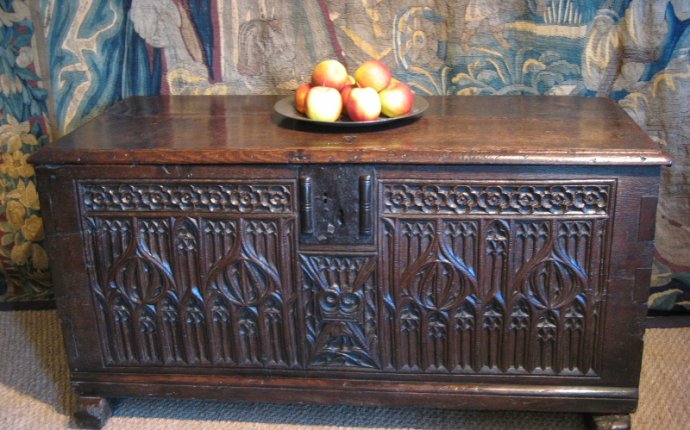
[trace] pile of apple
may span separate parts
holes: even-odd
[[[354,77],[349,75],[344,65],[333,59],[320,62],[313,70],[311,83],[304,83],[298,86],[295,95],[295,109],[313,120],[328,122],[337,121],[344,112],[353,121],[372,121],[378,119],[381,114],[393,118],[409,113],[413,107],[414,95],[408,85],[393,78],[388,65],[376,60],[367,60],[356,70]]]

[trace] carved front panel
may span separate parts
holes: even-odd
[[[553,184],[508,185],[444,184],[419,182],[382,184],[381,191],[383,198],[381,277],[388,281],[383,285],[381,329],[382,366],[392,371],[405,372],[522,374],[590,376],[598,374],[599,339],[601,326],[601,303],[605,293],[605,281],[601,269],[605,255],[610,199],[613,184]],[[560,199],[560,210],[553,210],[556,198]]]
[[[295,331],[297,299],[290,262],[293,257],[294,215],[290,213],[293,184],[252,185],[230,184],[205,187],[206,191],[219,190],[219,196],[204,195],[196,185],[175,184],[147,185],[130,195],[123,192],[139,185],[82,185],[81,191],[88,256],[92,263],[91,274],[106,362],[110,365],[207,365],[265,367],[289,367],[297,365],[299,356]],[[156,210],[151,206],[152,190],[165,195],[156,194]],[[180,194],[195,188],[199,194]],[[223,195],[224,190],[236,190],[236,194]]]
[[[379,368],[376,313],[376,284],[374,272],[377,260],[372,256],[342,256],[301,255],[301,264],[304,275],[304,284],[303,288],[305,312],[306,335],[309,346],[309,356],[308,363],[310,367],[319,367],[323,366],[338,367]]]

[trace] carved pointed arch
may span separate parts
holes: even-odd
[[[475,356],[477,338],[478,334],[477,329],[477,302],[475,296],[469,296],[455,311],[452,316],[453,328],[450,340],[451,370],[462,372],[472,371],[479,367],[476,363]]]
[[[207,303],[206,312],[207,323],[209,327],[209,339],[211,347],[211,355],[213,363],[234,364],[236,355],[235,334],[236,329],[232,313],[232,306],[219,291],[211,291],[204,301]]]
[[[177,286],[184,286],[184,289],[198,291],[201,287],[201,280],[202,270],[200,266],[201,237],[197,219],[188,217],[181,217],[175,219],[173,225],[171,238],[174,255],[175,265],[175,277]],[[181,290],[178,294],[184,294]]]
[[[164,363],[185,363],[187,357],[185,353],[184,343],[182,331],[182,326],[180,304],[174,294],[170,293],[161,298],[157,304],[158,312],[157,311],[159,329],[162,342],[162,355]]]
[[[556,309],[561,307],[570,303],[583,288],[586,282],[581,273],[565,262],[553,255],[548,258],[543,260],[531,267],[530,271],[525,274],[524,279],[519,287],[519,291],[533,303],[538,307],[545,309]]]
[[[474,290],[475,282],[473,274],[445,243],[441,239],[438,234],[440,226],[438,225],[429,245],[407,268],[402,274],[400,285],[401,291],[405,292],[414,299],[417,304],[429,310],[449,310],[455,307]]]
[[[159,363],[161,360],[161,353],[160,324],[156,317],[155,307],[151,305],[144,305],[134,309],[134,313],[136,320],[136,335],[138,355],[138,361],[145,363]]]
[[[265,259],[256,257],[256,254],[242,237],[235,244],[230,253],[215,264],[210,271],[207,280],[208,285],[206,292],[210,289],[219,291],[231,302],[239,306],[257,306],[270,292],[282,290],[280,278],[275,268],[266,263]]]
[[[209,363],[210,349],[207,329],[206,314],[204,307],[204,302],[189,290],[182,302],[180,307],[182,311],[180,321],[182,325],[182,332],[185,350],[185,355],[189,363]]]
[[[502,358],[502,348],[501,348],[504,332],[503,328],[505,319],[505,309],[503,303],[498,299],[494,297],[483,307],[481,316],[482,320],[481,331],[482,329],[481,341],[478,349],[479,357],[480,369],[497,369],[500,367]]]
[[[108,332],[108,347],[110,358],[117,363],[123,363],[132,362],[137,359],[136,353],[135,324],[132,306],[126,297],[121,292],[115,292],[108,297],[106,304],[106,329]]]

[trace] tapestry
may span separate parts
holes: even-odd
[[[0,173],[0,301],[48,300],[52,298],[48,268],[48,258],[43,246],[43,221],[40,216],[34,169],[27,161],[28,156],[47,142],[47,91],[43,88],[35,66],[36,53],[34,47],[35,43],[34,24],[31,20],[29,7],[24,0],[0,0],[0,152],[1,156]]]
[[[689,279],[684,274],[690,272],[690,149],[690,0],[272,0],[40,0],[50,74],[50,89],[59,133],[69,132],[116,101],[131,95],[166,94],[279,94],[292,92],[300,82],[308,81],[313,65],[326,58],[339,59],[353,72],[357,65],[372,57],[388,64],[397,78],[410,83],[416,93],[423,95],[519,95],[600,96],[614,98],[674,159],[674,166],[664,169],[657,221],[657,254],[654,285]]]

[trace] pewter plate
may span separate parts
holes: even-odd
[[[375,126],[397,122],[408,119],[417,118],[423,115],[429,105],[425,99],[419,96],[415,95],[414,103],[412,109],[408,114],[394,118],[390,118],[381,116],[379,119],[371,121],[362,121],[356,122],[351,120],[345,116],[341,116],[339,120],[332,122],[320,121],[311,119],[296,110],[294,106],[294,96],[289,96],[281,99],[275,103],[274,108],[275,112],[284,117],[296,120],[301,122],[312,123],[326,126],[337,127],[358,127]]]

